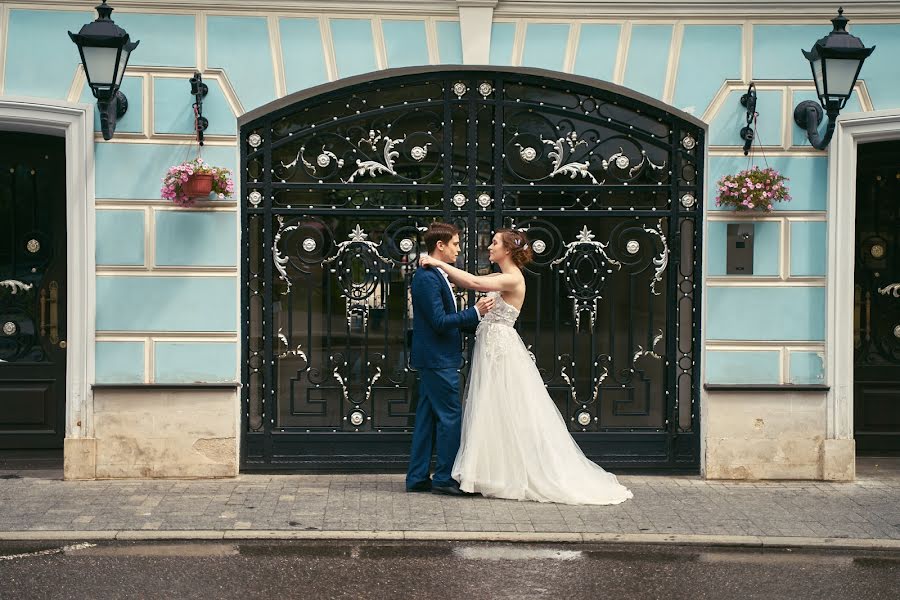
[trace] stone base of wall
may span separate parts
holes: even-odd
[[[707,391],[702,429],[705,441],[705,478],[712,479],[760,480],[765,479],[854,480],[855,476],[855,444],[853,440],[826,440],[826,414],[825,393],[819,391],[775,392],[753,391]]]
[[[235,477],[238,472],[238,401],[235,389],[164,389],[149,387],[129,389],[114,388],[94,390],[94,437],[86,439],[66,439],[64,450],[64,473],[66,479],[121,478],[192,478]]]

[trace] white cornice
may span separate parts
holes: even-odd
[[[786,19],[819,20],[832,17],[839,4],[843,5],[851,22],[861,19],[900,20],[900,0],[849,0],[830,2],[819,0],[695,0],[691,1],[669,0],[565,0],[266,0],[183,0],[176,2],[169,0],[114,0],[113,8],[130,11],[165,12],[210,11],[214,13],[293,14],[299,15],[317,13],[369,15],[374,14],[397,14],[431,16],[457,15],[460,7],[493,8],[496,16],[505,17],[572,19],[592,18],[625,19],[750,19],[756,21],[777,21]],[[97,0],[13,0],[8,6],[26,6],[50,9],[91,10]]]
[[[832,2],[817,0],[795,0],[791,1],[763,0],[697,0],[691,1],[669,0],[617,0],[613,1],[583,0],[569,0],[565,2],[555,2],[544,0],[501,0],[494,11],[497,16],[520,17],[554,16],[575,18],[682,19],[688,18],[707,19],[750,19],[758,21],[792,19],[813,19],[830,18],[835,14],[839,4],[845,8],[846,14],[851,20],[876,18],[883,19],[900,20],[900,2],[893,0],[880,0]]]

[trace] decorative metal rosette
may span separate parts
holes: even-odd
[[[590,413],[586,410],[582,410],[577,413],[575,419],[581,427],[586,427],[590,425],[592,421],[592,417]]]
[[[419,250],[420,231],[416,222],[408,219],[400,219],[390,223],[383,231],[379,248],[382,255],[398,264],[415,260]]]
[[[680,199],[682,206],[686,208],[692,208],[696,203],[696,198],[691,194],[688,193],[683,195]]]
[[[485,81],[480,84],[478,88],[479,93],[485,98],[486,98],[492,94],[494,90],[493,85]]]
[[[636,220],[619,223],[610,233],[609,252],[622,266],[628,273],[642,273],[650,267],[655,267],[651,281],[651,289],[655,295],[659,293],[658,286],[662,281],[663,273],[667,266],[669,252],[662,219],[653,227]]]
[[[301,273],[310,273],[314,267],[322,263],[333,245],[334,236],[331,230],[321,219],[311,218],[286,222],[283,216],[277,215],[278,226],[274,237],[272,249],[273,263],[279,277],[286,285],[281,294],[287,294],[290,290],[292,283],[288,268],[295,269]]]
[[[260,134],[254,132],[249,135],[247,139],[247,143],[253,148],[258,148],[262,144],[263,140]]]
[[[262,194],[257,190],[252,190],[248,195],[248,200],[252,206],[258,206],[262,201]]]
[[[465,206],[468,201],[464,193],[457,193],[452,196],[451,202],[458,208],[461,208]]]
[[[360,427],[366,422],[368,418],[364,411],[360,409],[355,409],[347,415],[346,419],[352,426],[356,427]]]
[[[468,91],[468,86],[463,82],[459,81],[454,83],[452,87],[453,93],[459,98],[465,95]]]
[[[482,208],[486,208],[490,206],[492,202],[492,199],[490,195],[486,193],[483,193],[478,196],[477,201],[478,205],[482,207]]]

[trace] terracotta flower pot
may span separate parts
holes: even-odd
[[[192,174],[187,181],[182,184],[182,190],[188,198],[206,199],[212,190],[213,182],[213,174]]]

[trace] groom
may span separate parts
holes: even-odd
[[[429,492],[458,496],[470,495],[460,490],[459,485],[451,476],[451,470],[460,444],[462,411],[459,390],[459,369],[462,361],[460,329],[473,330],[480,319],[493,305],[493,299],[483,298],[470,308],[458,313],[452,289],[444,270],[420,267],[413,275],[411,288],[414,317],[410,366],[419,371],[419,397],[406,484],[407,492]],[[430,225],[424,236],[427,253],[432,257],[450,264],[454,264],[460,251],[459,230],[451,224],[436,222]],[[433,480],[429,479],[429,469],[433,447],[436,445],[437,460]]]

